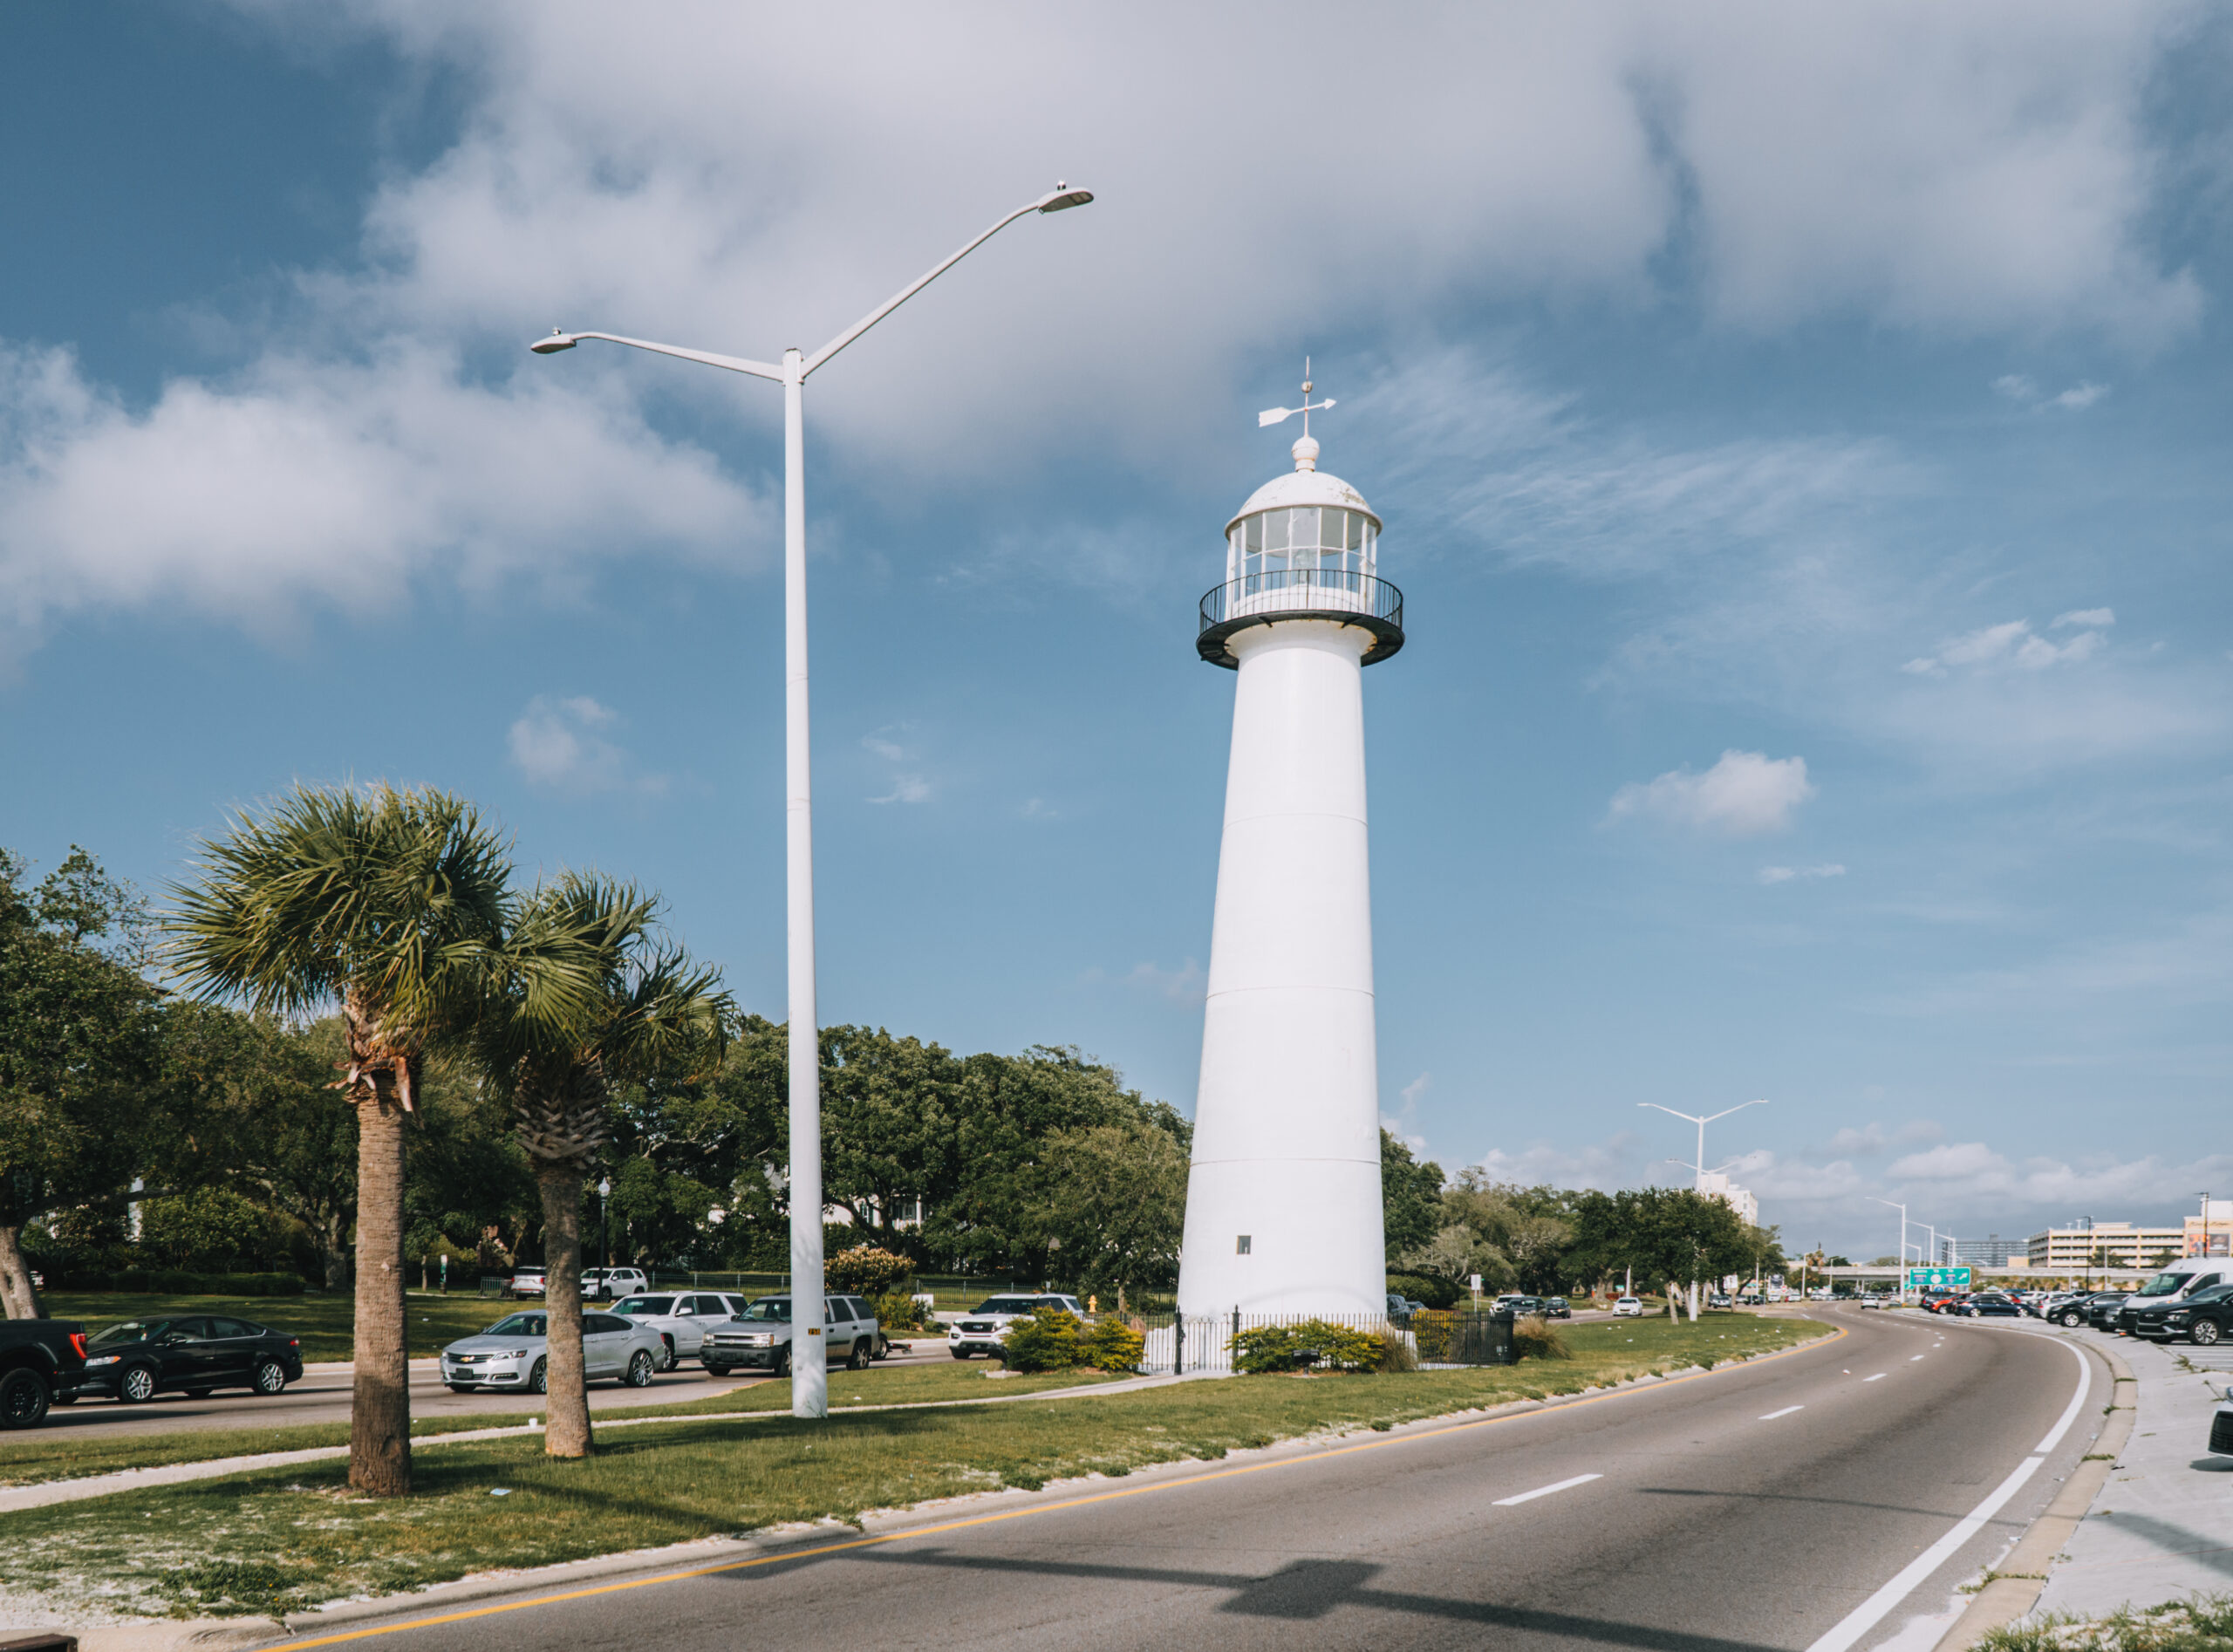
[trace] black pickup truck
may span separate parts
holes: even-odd
[[[57,1393],[73,1393],[83,1380],[86,1342],[80,1323],[74,1321],[0,1320],[0,1429],[28,1428],[43,1422]]]

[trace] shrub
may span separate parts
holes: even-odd
[[[1438,1361],[1446,1359],[1450,1352],[1453,1327],[1457,1315],[1452,1311],[1430,1309],[1413,1314],[1410,1328],[1415,1339],[1418,1360]]]
[[[861,1243],[831,1256],[827,1266],[827,1277],[831,1288],[866,1295],[879,1295],[892,1290],[914,1273],[914,1263],[905,1256],[873,1246]]]
[[[1381,1356],[1378,1369],[1386,1375],[1415,1371],[1419,1368],[1419,1359],[1410,1341],[1403,1332],[1391,1328],[1380,1334]]]
[[[1257,1374],[1315,1368],[1344,1372],[1378,1371],[1383,1356],[1382,1340],[1377,1332],[1356,1330],[1315,1318],[1284,1326],[1254,1328],[1239,1332],[1229,1341],[1236,1372]]]
[[[886,1332],[897,1330],[925,1330],[933,1328],[928,1304],[919,1302],[905,1291],[893,1290],[874,1297],[871,1305],[880,1328]]]
[[[1512,1329],[1515,1359],[1532,1358],[1568,1360],[1574,1357],[1568,1346],[1544,1317],[1532,1316],[1516,1321]]]
[[[1419,1273],[1400,1273],[1387,1275],[1386,1290],[1424,1303],[1429,1308],[1440,1310],[1451,1308],[1464,1293],[1457,1281]]]
[[[1077,1318],[1062,1308],[1044,1307],[1011,1322],[1003,1338],[1004,1362],[1010,1369],[1028,1373],[1074,1369],[1081,1362],[1080,1337],[1082,1328]]]
[[[1144,1355],[1144,1333],[1112,1314],[1098,1320],[1084,1335],[1079,1348],[1085,1363],[1107,1372],[1137,1371]]]

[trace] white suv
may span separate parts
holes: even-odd
[[[581,1274],[581,1291],[584,1300],[611,1300],[648,1292],[652,1288],[652,1282],[642,1270],[633,1267],[589,1268]]]
[[[1004,1336],[1010,1323],[1042,1307],[1060,1307],[1083,1321],[1086,1313],[1075,1296],[1052,1293],[994,1296],[958,1319],[949,1329],[948,1348],[953,1357],[966,1360],[976,1354],[998,1355],[1004,1353]]]
[[[686,1291],[673,1293],[636,1293],[616,1302],[611,1312],[656,1330],[663,1339],[662,1370],[673,1370],[681,1358],[699,1358],[707,1333],[727,1324],[745,1309],[748,1299],[731,1294]]]

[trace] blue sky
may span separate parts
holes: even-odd
[[[1445,1165],[1600,1186],[1667,1178],[1689,1132],[1638,1102],[1704,1112],[1765,1096],[1709,1142],[1793,1240],[1887,1252],[1886,1196],[1963,1237],[2077,1218],[2169,1219],[2233,1177],[2215,1135],[2232,1064],[2230,399],[2233,25],[2201,8],[2033,5],[1413,10],[856,10],[843,21],[677,3],[645,20],[578,5],[259,4],[10,9],[0,29],[23,77],[0,124],[0,842],[49,864],[74,840],[154,887],[227,813],[300,780],[434,782],[495,809],[529,869],[591,864],[652,883],[750,1007],[782,1014],[780,412],[775,387],[609,349],[540,359],[521,346],[556,324],[763,358],[820,343],[998,215],[1066,176],[1099,192],[1089,210],[1017,224],[814,380],[808,403],[823,1011],[971,1049],[1074,1042],[1191,1106],[1233,680],[1193,657],[1193,602],[1219,573],[1223,521],[1287,459],[1253,412],[1292,398],[1304,352],[1340,406],[1314,433],[1385,519],[1381,571],[1405,588],[1410,645],[1367,678],[1383,1108]]]

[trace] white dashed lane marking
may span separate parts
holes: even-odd
[[[1804,1409],[1802,1405],[1794,1404],[1761,1416],[1757,1420],[1765,1421],[1775,1420],[1792,1414]]]
[[[1864,1378],[1864,1383],[1881,1380],[1888,1374],[1884,1373],[1878,1373]]]
[[[1513,1506],[1601,1478],[1601,1474],[1589,1473],[1578,1476],[1511,1497],[1495,1501],[1493,1506]]]

